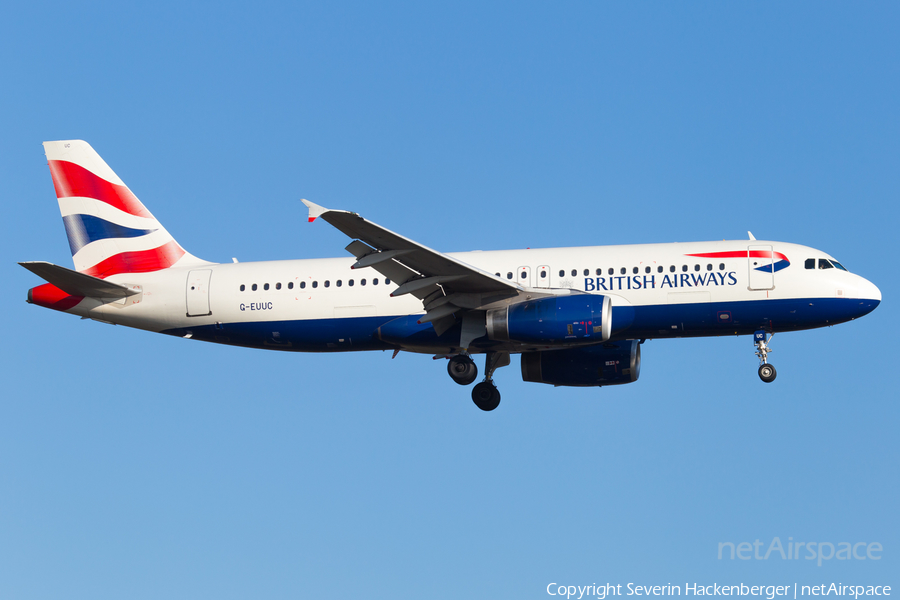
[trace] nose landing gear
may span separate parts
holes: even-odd
[[[487,352],[485,364],[485,379],[474,387],[472,393],[472,398],[477,407],[484,411],[491,411],[497,408],[500,402],[501,398],[500,394],[492,380],[493,373],[496,369],[510,364],[510,357],[508,352]]]
[[[767,345],[774,335],[767,335],[765,331],[759,330],[754,333],[754,343],[757,349],[756,354],[760,360],[760,366],[758,370],[758,374],[761,380],[766,383],[770,383],[774,381],[777,375],[775,367],[767,362],[767,354],[772,351]]]
[[[776,370],[773,365],[768,364],[764,364],[759,367],[758,372],[759,376],[763,382],[769,383],[775,380],[777,374]]]

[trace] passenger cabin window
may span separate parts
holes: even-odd
[[[542,270],[540,273],[540,277],[542,278],[546,278],[547,276],[547,272],[546,270]]]
[[[336,286],[339,287],[343,286],[342,285],[342,281],[341,280],[337,280],[336,282]]]
[[[379,281],[378,278],[373,278],[372,284],[374,285],[378,285]]]
[[[520,274],[520,278],[523,279],[524,279],[528,276],[527,275],[526,271],[523,270]]]
[[[312,283],[312,287],[315,288],[319,287],[318,286],[318,282],[317,281],[313,281]]]
[[[602,274],[602,270],[601,268],[597,268],[595,272],[597,276],[603,275]]]
[[[293,289],[294,285],[294,283],[293,282],[289,282],[287,287],[289,288],[287,289]]]
[[[683,265],[682,267],[682,271],[685,272],[689,271],[688,270],[688,266],[687,265]]]
[[[242,292],[246,290],[244,289],[246,289],[244,284],[241,284],[240,287],[240,291]]]
[[[300,282],[300,286],[298,286],[302,289],[305,289],[306,285],[306,282]]]
[[[326,288],[330,287],[330,282],[329,280],[325,280],[324,283],[324,287]]]
[[[719,270],[725,270],[725,265],[724,263],[720,263],[719,268]]]
[[[699,264],[695,264],[694,269],[696,271],[700,271],[701,268]]]
[[[623,268],[620,268],[620,274],[625,275],[627,273],[627,269],[625,267],[621,267]]]
[[[671,265],[669,269],[671,273],[676,271],[676,267],[673,265]]]
[[[661,266],[658,266],[657,271],[659,273],[663,273],[664,269],[663,270],[663,266],[659,265]]]
[[[637,274],[639,272],[639,268],[637,267],[633,267],[633,274]]]
[[[573,277],[577,276],[577,271],[576,269],[572,269],[571,272],[571,276]]]
[[[354,286],[354,280],[352,279],[348,281],[348,286]]]
[[[712,264],[708,264],[707,267],[707,271],[711,271],[713,270],[713,266]]]
[[[385,282],[384,280],[385,285],[389,285],[391,282],[392,281],[388,278],[385,278]]]
[[[645,273],[650,273],[651,271],[651,267],[647,266],[646,268],[645,266]]]
[[[264,290],[268,291],[270,286],[268,285],[270,284],[266,283],[264,285]]]
[[[608,275],[613,275],[615,271],[614,272],[614,268],[609,268],[608,271]]]
[[[565,275],[565,274],[564,270],[560,270],[559,273],[559,277],[564,277]]]
[[[277,283],[276,284],[276,290],[280,290],[282,286],[283,285],[279,282]]]
[[[507,279],[510,280],[513,278],[513,274],[512,272],[508,272],[507,275]]]
[[[584,269],[583,274],[585,277],[589,276],[589,269]]]
[[[367,281],[366,279],[361,279],[360,284],[361,286],[365,286]]]
[[[258,287],[257,284],[253,283],[251,288],[253,292],[254,291],[257,291]]]

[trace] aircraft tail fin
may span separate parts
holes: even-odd
[[[80,140],[43,142],[76,271],[101,279],[120,273],[138,273],[156,271],[178,265],[208,264],[185,251],[88,143]]]

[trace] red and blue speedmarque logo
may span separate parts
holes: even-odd
[[[715,252],[711,253],[689,254],[685,256],[709,258],[759,258],[772,260],[772,264],[765,264],[754,269],[761,272],[777,272],[789,266],[790,262],[784,254],[778,252],[763,250],[741,250],[739,251]]]

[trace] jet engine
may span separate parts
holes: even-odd
[[[612,331],[612,316],[611,301],[609,297],[591,294],[577,294],[532,300],[497,309],[486,311],[486,325],[488,338],[497,341],[511,341],[527,343],[552,344],[575,342],[605,341],[610,338]]]
[[[616,341],[593,346],[567,349],[527,352],[520,355],[523,381],[551,384],[555,386],[571,386],[584,387],[627,384],[635,381],[639,378],[641,361],[640,343],[636,340]]]

